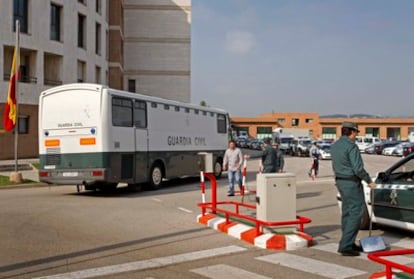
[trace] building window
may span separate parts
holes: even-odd
[[[18,133],[21,134],[28,134],[29,132],[29,117],[27,116],[19,116],[18,119]]]
[[[365,130],[365,136],[370,137],[380,137],[380,133],[379,135],[380,129],[377,127],[367,127]]]
[[[309,124],[313,123],[313,119],[311,118],[306,118],[305,121],[305,123]]]
[[[291,124],[292,128],[293,127],[299,126],[299,119],[297,118],[293,118]]]
[[[164,104],[164,108],[165,110],[169,110],[170,108],[171,107],[167,104]]]
[[[95,8],[97,13],[100,14],[101,14],[101,0],[96,0],[96,7]]]
[[[86,28],[86,18],[84,15],[80,14],[78,14],[78,47],[85,48],[86,44],[85,42]]]
[[[188,113],[190,113],[190,109],[189,108],[185,108],[185,112]]]
[[[77,81],[80,82],[85,82],[86,78],[86,63],[84,61],[78,60],[77,67]]]
[[[26,83],[37,83],[36,71],[36,67],[35,63],[36,59],[36,52],[34,51],[29,50],[25,49],[26,50],[21,50],[20,61],[20,81]]]
[[[179,112],[180,111],[180,107],[176,106],[175,107],[175,111]]]
[[[101,24],[97,23],[96,24],[95,41],[95,53],[99,55],[101,54]]]
[[[60,36],[61,16],[61,7],[57,5],[53,4],[51,4],[51,16],[50,21],[51,19],[50,26],[50,38],[51,40],[60,41]]]
[[[277,122],[281,124],[285,123],[285,118],[279,118],[278,117]]]
[[[63,58],[62,56],[50,53],[44,53],[44,68],[43,72],[44,79],[43,83],[46,85],[54,85],[52,86],[61,85],[62,83],[62,70]]]
[[[194,113],[198,115],[199,114],[199,110],[198,109],[194,109]]]
[[[136,80],[134,79],[128,79],[128,91],[131,92],[136,93]]]
[[[257,134],[270,134],[271,136],[272,132],[272,127],[257,127]]]
[[[18,19],[20,27],[20,32],[24,33],[28,33],[28,0],[14,0],[13,3],[13,30],[16,31],[16,22]]]
[[[336,135],[337,130],[336,127],[323,127],[322,130],[322,138],[325,139],[336,139],[337,137],[337,133]]]
[[[84,5],[86,5],[86,0],[78,0],[78,2]]]
[[[95,66],[95,81],[97,84],[101,84],[101,68],[99,66]]]

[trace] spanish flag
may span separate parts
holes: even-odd
[[[17,116],[16,113],[16,87],[15,89],[17,74],[18,76],[17,67],[17,46],[14,51],[11,70],[10,79],[8,90],[7,101],[5,105],[3,124],[6,131],[10,131],[11,130],[15,127],[16,123]]]

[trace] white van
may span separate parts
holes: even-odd
[[[367,137],[357,136],[355,143],[356,143],[360,151],[361,152],[365,152],[365,149],[372,144],[375,144],[380,142],[380,139],[377,137],[370,137],[372,136]]]

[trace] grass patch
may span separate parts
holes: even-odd
[[[39,170],[40,166],[40,163],[31,163],[32,166],[38,170]]]
[[[8,176],[6,176],[0,175],[0,186],[16,185],[18,183],[12,182],[10,181]],[[27,179],[23,179],[22,184],[27,183],[33,183],[34,181]]]

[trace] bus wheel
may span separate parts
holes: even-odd
[[[151,169],[150,174],[150,182],[149,180],[150,185],[150,189],[155,190],[160,188],[162,183],[163,175],[162,166],[161,168],[160,164],[154,164]]]
[[[221,177],[222,173],[222,164],[220,160],[216,160],[215,164],[214,165],[214,175],[218,180]]]
[[[360,228],[361,230],[365,230],[369,229],[370,218],[367,207],[365,204],[363,211],[362,217],[361,219]]]

